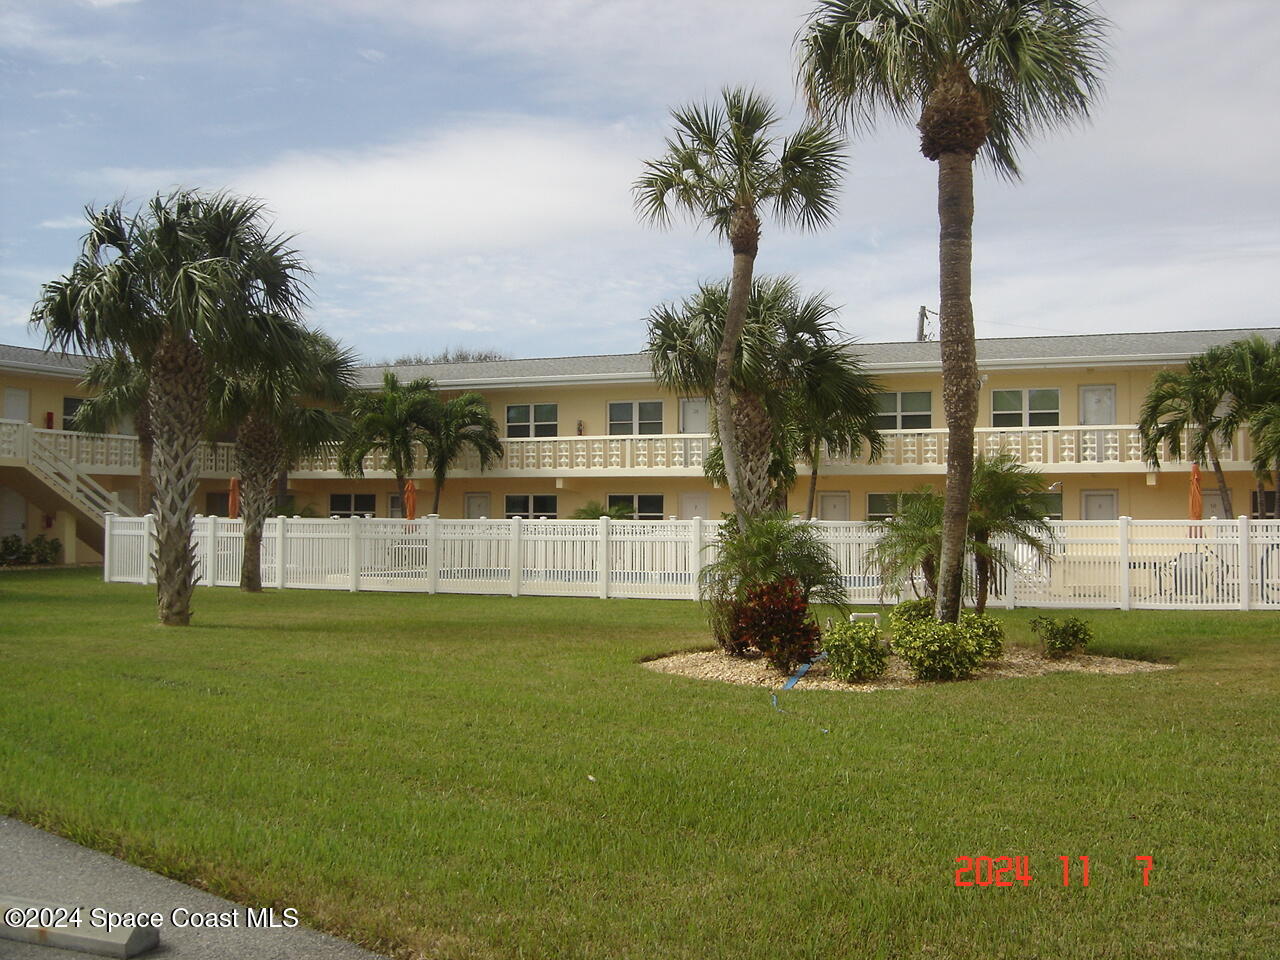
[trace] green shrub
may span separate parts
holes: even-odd
[[[36,564],[54,564],[57,560],[63,544],[56,538],[49,539],[44,534],[40,534],[29,545],[31,561]]]
[[[0,565],[7,566],[25,565],[30,559],[29,549],[20,536],[14,535],[9,535],[0,540]]]
[[[876,679],[884,675],[888,665],[888,651],[874,622],[864,620],[855,622],[842,619],[837,621],[823,633],[822,644],[832,676],[847,682],[864,682]]]
[[[900,602],[891,609],[887,616],[887,626],[891,634],[896,634],[904,625],[925,619],[932,619],[934,615],[935,602],[931,597]]]
[[[979,641],[974,633],[960,624],[945,623],[929,618],[905,622],[899,628],[893,637],[893,649],[908,664],[917,680],[955,680],[969,677],[984,659]]]
[[[1038,616],[1029,620],[1029,625],[1039,638],[1045,655],[1052,659],[1060,659],[1083,650],[1094,638],[1092,628],[1084,621],[1076,617],[1067,617],[1061,620],[1045,616]]]
[[[779,671],[786,673],[803,663],[809,663],[816,654],[820,630],[810,617],[800,584],[791,577],[752,588],[743,602],[737,606],[732,629],[732,639],[738,650],[753,646]]]
[[[787,514],[775,512],[750,519],[741,532],[734,517],[725,520],[717,544],[719,556],[699,573],[699,591],[707,612],[713,638],[730,655],[740,655],[746,651],[735,627],[742,606],[752,591],[762,586],[792,580],[797,584],[804,603],[815,602],[832,604],[844,609],[847,603],[843,581],[829,549],[813,525],[795,520]]]
[[[987,615],[970,612],[963,612],[960,617],[960,624],[978,651],[983,660],[998,660],[1003,654],[1004,630],[999,621]]]

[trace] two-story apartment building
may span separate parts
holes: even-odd
[[[565,517],[590,501],[628,504],[639,518],[715,516],[730,509],[729,493],[706,482],[701,465],[711,445],[706,398],[674,396],[655,385],[646,353],[400,366],[393,368],[402,380],[430,376],[443,392],[476,391],[485,396],[504,437],[504,459],[486,471],[465,460],[452,471],[442,496],[441,515],[449,517]],[[1062,519],[1181,518],[1186,516],[1189,463],[1166,460],[1153,472],[1144,461],[1135,423],[1152,376],[1208,348],[1256,333],[1274,338],[1280,328],[986,339],[977,342],[981,388],[977,447],[987,452],[1009,451],[1048,476]],[[4,404],[0,426],[0,534],[46,532],[79,540],[78,559],[95,559],[103,510],[137,511],[137,445],[127,423],[115,435],[87,435],[68,430],[69,419],[86,392],[80,382],[86,360],[18,347],[0,347],[0,383]],[[942,409],[939,347],[936,342],[860,343],[857,348],[882,385],[880,427],[885,432],[885,456],[873,464],[864,457],[822,463],[816,512],[824,519],[874,519],[888,514],[896,493],[926,484],[941,485],[946,470],[947,436]],[[372,456],[361,479],[342,477],[332,456],[297,464],[287,482],[297,510],[320,515],[401,515],[400,497],[391,474]],[[213,444],[206,453],[197,509],[224,514],[233,466],[230,444]],[[1236,512],[1257,511],[1247,440],[1241,436],[1222,452]],[[1204,517],[1225,513],[1210,477],[1205,479]],[[387,366],[361,367],[360,388],[377,389]],[[803,482],[792,492],[791,509],[802,511],[807,491]],[[431,479],[418,477],[419,504],[430,503]]]

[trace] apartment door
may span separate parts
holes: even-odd
[[[1082,492],[1082,520],[1114,520],[1118,518],[1118,496],[1115,490],[1087,490]]]
[[[680,421],[679,428],[681,433],[696,434],[707,434],[709,430],[708,404],[706,398],[682,398],[680,402]]]
[[[682,493],[679,498],[680,508],[680,518],[685,519],[690,519],[694,517],[699,517],[703,519],[710,519],[710,494],[703,492],[698,493]]]
[[[23,388],[5,388],[3,406],[3,419],[29,422],[30,402],[30,391]]]
[[[1079,387],[1079,422],[1083,425],[1112,425],[1116,423],[1116,389],[1114,385],[1087,385]],[[1082,458],[1095,462],[1102,462],[1108,459],[1105,434],[1101,431],[1092,431],[1088,433],[1082,433],[1082,445],[1086,446],[1081,452]]]
[[[15,491],[4,487],[0,487],[0,537],[16,535],[25,540],[26,528],[27,506],[25,499]]]
[[[849,493],[844,491],[838,492],[822,492],[818,493],[817,514],[817,519],[831,521],[847,521],[849,517]]]
[[[1228,519],[1223,503],[1221,492],[1216,490],[1205,490],[1202,494],[1202,519]]]
[[[466,493],[464,497],[464,514],[466,519],[478,519],[490,517],[490,493]]]

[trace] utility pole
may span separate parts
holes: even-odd
[[[926,305],[921,305],[918,313],[916,342],[923,342],[927,340],[926,329],[927,318],[930,313],[937,317],[937,312],[928,309]]]

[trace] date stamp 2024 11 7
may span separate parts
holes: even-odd
[[[974,857],[960,856],[955,858],[955,862],[960,865],[955,871],[955,887],[1011,887],[1020,884],[1025,887],[1030,886],[1033,881],[1029,856]],[[1089,856],[1070,857],[1060,855],[1061,869],[1061,885],[1067,887],[1072,885],[1073,858],[1078,869],[1079,885],[1086,887],[1090,885]],[[1133,858],[1141,869],[1142,886],[1149,886],[1154,860],[1152,856],[1138,855]]]

